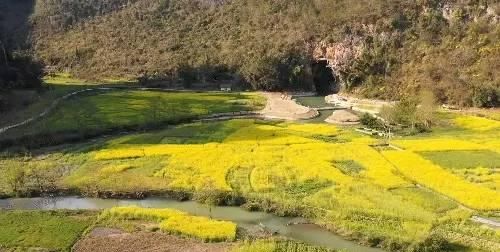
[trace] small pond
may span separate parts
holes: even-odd
[[[293,99],[295,99],[297,103],[304,106],[313,108],[330,107],[333,105],[325,102],[325,96],[305,96],[303,97],[293,97]]]

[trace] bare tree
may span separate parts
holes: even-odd
[[[0,39],[0,46],[2,50],[5,63],[6,66],[9,66],[8,62],[8,58],[6,49],[4,44]]]

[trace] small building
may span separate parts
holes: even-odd
[[[220,90],[224,92],[231,92],[232,90],[232,84],[221,84],[220,86]]]

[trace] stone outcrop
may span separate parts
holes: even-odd
[[[352,125],[359,124],[360,122],[360,118],[349,110],[335,110],[332,114],[332,115],[328,117],[325,121],[325,122],[335,124],[348,125]]]

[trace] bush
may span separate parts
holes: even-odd
[[[413,97],[409,98],[404,98],[392,107],[383,107],[380,114],[385,119],[388,124],[398,124],[410,129],[409,133],[412,134],[425,132],[430,130],[436,119],[435,113],[437,108],[435,101],[434,94],[430,92],[421,92],[420,96],[416,98]]]
[[[432,235],[423,240],[423,241],[411,244],[408,248],[408,252],[437,252],[446,251],[448,250],[450,246],[447,240],[439,236],[434,236]]]
[[[476,90],[475,91],[472,98],[473,104],[476,107],[495,107],[500,105],[499,101],[500,93],[500,88],[495,88],[483,87]]]
[[[378,119],[372,115],[368,113],[364,113],[360,119],[361,124],[369,128],[374,129],[383,129],[383,122],[382,122]]]
[[[39,88],[42,84],[41,77],[43,72],[41,63],[37,62],[29,55],[25,53],[15,52],[17,53],[8,52],[8,63],[2,62],[0,60],[0,90],[5,89],[35,88]],[[0,52],[1,54],[1,47]]]

